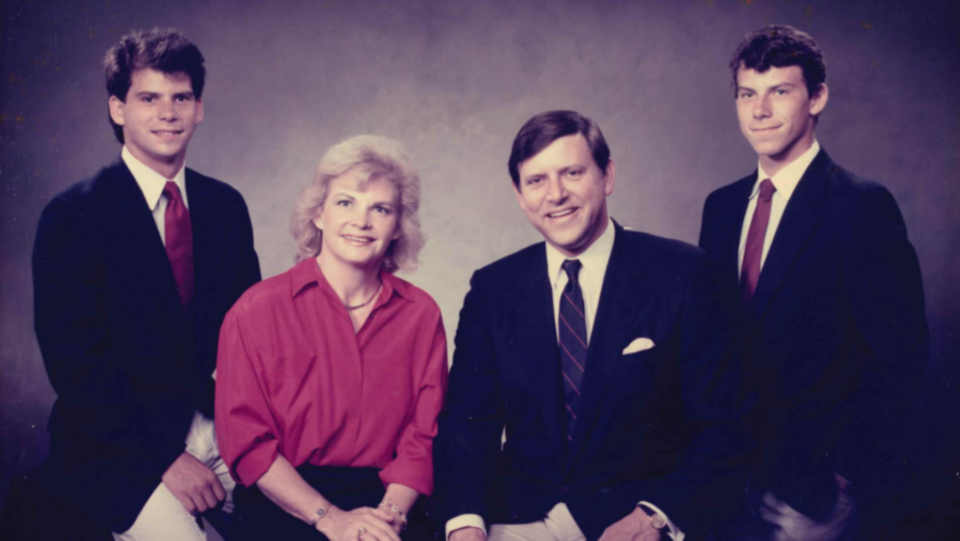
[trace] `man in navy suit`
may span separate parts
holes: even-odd
[[[51,448],[42,476],[49,492],[121,539],[204,539],[194,516],[216,506],[227,497],[232,481],[217,451],[213,427],[213,382],[218,336],[223,317],[238,297],[260,278],[249,215],[242,197],[235,189],[184,167],[187,147],[195,128],[203,119],[204,60],[198,48],[174,30],[157,30],[130,33],[109,51],[105,60],[109,118],[122,148],[120,158],[88,180],[74,185],[52,200],[41,215],[33,256],[36,332],[50,380],[58,396],[50,417]],[[53,509],[49,526],[63,528],[70,539],[81,535],[68,524],[59,524]]]
[[[752,384],[759,392],[761,417],[754,424],[762,444],[762,458],[749,483],[747,512],[731,537],[741,539],[874,539],[883,515],[896,516],[896,508],[882,508],[893,487],[895,457],[902,443],[904,420],[912,405],[928,359],[928,337],[919,264],[895,200],[884,186],[856,177],[835,164],[815,139],[815,128],[829,98],[822,52],[809,35],[787,26],[768,26],[746,37],[731,60],[740,130],[759,156],[758,171],[709,195],[705,205],[699,245],[720,262],[726,283],[739,285]]]
[[[721,489],[741,481],[734,460],[742,442],[736,430],[738,379],[737,359],[729,355],[730,327],[722,292],[703,252],[684,243],[626,230],[609,218],[605,201],[615,188],[615,168],[602,133],[594,122],[572,111],[552,111],[530,118],[515,138],[509,164],[516,201],[544,240],[476,271],[460,315],[445,412],[441,416],[434,456],[437,487],[449,539],[536,540],[643,540],[697,538],[714,525],[725,504]]]

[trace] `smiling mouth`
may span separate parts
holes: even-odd
[[[579,209],[573,208],[569,208],[547,214],[546,217],[553,219],[562,218],[571,215]]]
[[[764,134],[765,133],[769,133],[779,129],[780,126],[776,126],[774,127],[756,128],[752,128],[751,130],[756,133]]]
[[[375,239],[368,237],[359,237],[347,235],[341,235],[342,238],[351,243],[358,245],[366,245],[373,242]]]
[[[180,135],[184,130],[153,130],[152,133],[160,137],[165,138],[171,138]]]

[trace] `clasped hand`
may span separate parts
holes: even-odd
[[[317,529],[332,541],[400,541],[399,533],[402,527],[402,521],[395,515],[383,510],[363,507],[347,511],[332,506],[325,516],[316,523]]]
[[[181,503],[188,512],[194,515],[200,514],[215,507],[226,498],[226,493],[216,474],[205,465],[185,451],[174,462],[162,476],[162,482],[167,488]]]

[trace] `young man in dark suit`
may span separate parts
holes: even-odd
[[[809,35],[787,26],[769,26],[745,37],[731,60],[740,130],[759,156],[758,171],[709,195],[704,208],[700,245],[720,262],[727,283],[740,285],[740,303],[745,313],[743,330],[752,362],[750,375],[761,400],[755,425],[762,443],[762,457],[748,487],[750,505],[730,537],[741,539],[850,539],[858,534],[869,540],[882,515],[896,512],[882,507],[893,483],[894,458],[902,442],[904,419],[911,407],[928,359],[928,340],[920,269],[897,204],[885,187],[859,178],[835,164],[815,139],[815,126],[829,98],[822,52]]]
[[[735,429],[737,380],[735,360],[728,355],[729,321],[715,276],[701,251],[683,243],[624,229],[609,218],[605,201],[615,188],[615,168],[602,133],[594,122],[572,111],[552,111],[535,116],[522,127],[513,144],[509,165],[516,200],[544,240],[476,271],[461,312],[447,399],[435,446],[436,481],[449,540],[595,540],[697,538],[713,525],[724,502],[716,488],[738,477],[728,461],[742,443]]]
[[[50,417],[51,449],[42,474],[49,491],[114,533],[116,539],[205,539],[194,516],[216,506],[226,498],[233,483],[217,452],[213,426],[213,381],[220,322],[237,298],[261,277],[249,217],[243,198],[232,187],[184,167],[188,143],[203,115],[204,60],[199,50],[177,31],[156,29],[130,34],[109,50],[105,61],[109,116],[117,138],[123,146],[120,158],[88,180],[76,184],[52,200],[41,215],[33,256],[36,332],[50,380],[58,396]]]

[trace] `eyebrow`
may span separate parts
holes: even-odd
[[[357,200],[354,197],[344,192],[338,192],[333,194],[333,198],[340,197],[346,198],[352,201]],[[375,201],[371,205],[389,206],[393,207],[397,205],[394,202],[388,201],[378,201],[380,202]]]

